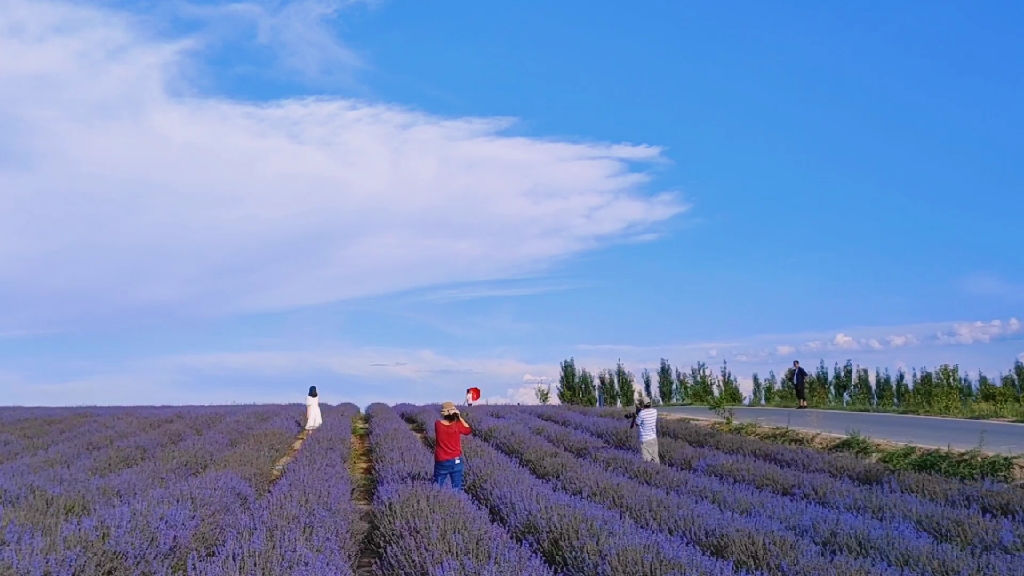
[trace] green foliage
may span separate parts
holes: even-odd
[[[680,403],[693,403],[692,396],[692,381],[689,374],[682,372],[677,368],[674,370],[676,383],[675,392],[675,400]]]
[[[716,414],[724,420],[724,424],[726,428],[731,428],[734,424],[734,409],[725,403],[720,396],[714,396],[709,403],[709,409],[713,410]]]
[[[829,377],[829,372],[823,360],[821,360],[813,376],[809,377],[807,382],[808,398],[809,405],[822,407],[829,405],[829,393],[831,384]]]
[[[854,379],[854,368],[851,360],[847,360],[841,368],[837,362],[834,366],[834,372],[832,382],[832,392],[831,403],[837,405],[845,406],[849,401],[849,395],[853,387]]]
[[[734,374],[728,368],[727,362],[724,361],[720,371],[720,376],[717,383],[717,395],[725,405],[739,405],[743,403],[744,397],[740,389],[738,381]]]
[[[894,387],[894,398],[897,406],[902,407],[909,406],[911,402],[911,394],[909,385],[907,381],[906,374],[904,370],[901,367],[897,372]]]
[[[606,370],[602,370],[598,375],[598,385],[601,395],[602,405],[608,407],[613,407],[619,405],[619,391],[616,384],[614,371]]]
[[[933,373],[926,368],[922,368],[918,374],[915,370],[916,377],[912,388],[913,392],[911,398],[912,402],[912,406],[919,409],[931,406],[935,397],[935,385]]]
[[[961,406],[960,394],[961,390],[961,381],[958,366],[954,365],[942,364],[934,375],[934,389],[931,402],[929,406],[941,413],[955,413]]]
[[[592,407],[597,405],[597,392],[593,376],[588,370],[584,369],[580,371],[577,380],[580,391],[581,404],[584,406]]]
[[[895,393],[892,376],[887,368],[884,373],[879,371],[876,367],[875,378],[875,386],[876,404],[879,408],[886,409],[890,409],[894,407],[895,403]]]
[[[537,385],[535,389],[535,395],[539,403],[543,405],[546,405],[550,403],[550,396],[551,392],[550,385],[545,386],[543,385]]]
[[[926,449],[910,446],[895,448],[875,444],[872,440],[856,431],[851,431],[845,438],[828,446],[827,450],[834,452],[844,452],[864,458],[875,459],[893,469],[927,473],[966,480],[980,480],[984,479],[1006,482],[1014,481],[1018,458],[998,455],[987,455],[976,449],[965,452],[957,452],[950,450]],[[758,438],[771,443],[818,448],[822,447],[819,436],[780,427],[764,427],[749,423],[734,423],[729,420],[728,407],[714,406],[715,411],[728,421],[723,424],[714,424],[716,430]]]
[[[709,369],[705,363],[698,361],[697,366],[691,367],[690,382],[689,399],[692,403],[699,404],[707,404],[713,399],[715,390],[715,375]]]
[[[999,383],[993,381],[979,371],[978,382],[978,397],[979,401],[994,404],[1000,402],[1000,387]]]
[[[557,390],[557,396],[561,404],[570,405],[577,405],[581,404],[582,396],[578,381],[578,373],[574,361],[574,357],[564,361],[560,365],[561,370]]]
[[[573,358],[563,361],[560,365],[561,370],[556,394],[561,404],[568,405],[596,406],[596,392],[593,381],[593,376],[585,369],[581,370],[577,369]],[[540,402],[540,393],[535,388],[535,394]],[[550,401],[550,386],[547,391]]]
[[[1014,375],[1006,375],[1001,377],[1001,385],[997,395],[997,405],[1004,407],[1016,404],[1020,404],[1024,399],[1018,393],[1019,384]]]
[[[872,407],[874,404],[874,393],[870,378],[869,371],[865,368],[857,367],[855,371],[856,375],[850,393],[850,400],[853,405],[861,407]]]
[[[765,404],[770,405],[776,402],[778,390],[778,380],[773,370],[770,370],[768,378],[764,382],[764,398]]]
[[[760,406],[764,401],[764,386],[757,372],[752,375],[752,392],[749,404],[752,406]]]
[[[653,401],[654,399],[653,391],[652,386],[652,379],[649,371],[645,367],[642,371],[641,376],[645,398],[649,399]]]
[[[895,469],[928,473],[966,480],[992,479],[1007,482],[1012,481],[1016,463],[1014,458],[1000,455],[987,455],[976,449],[966,452],[956,452],[949,450],[923,450],[910,446],[906,446],[882,453],[877,460]]]
[[[779,388],[776,394],[776,403],[790,405],[796,402],[795,385],[795,369],[790,366],[781,380]]]
[[[858,430],[848,432],[847,436],[840,441],[830,447],[830,451],[847,452],[863,457],[873,454],[876,450],[874,445],[867,437],[862,435]]]
[[[666,359],[662,358],[660,364],[657,374],[658,397],[662,403],[670,403],[675,401],[675,383],[672,368]]]
[[[894,374],[876,367],[873,382],[868,368],[858,367],[848,360],[842,365],[835,362],[831,377],[824,361],[820,361],[814,373],[807,376],[808,403],[814,406],[839,409],[896,411],[904,413],[945,415],[969,418],[1006,418],[1024,420],[1024,400],[1021,392],[1024,385],[1024,362],[1016,361],[1011,372],[996,379],[979,373],[976,381],[960,371],[957,365],[942,365],[933,372],[925,368],[914,368],[910,376],[900,367]],[[657,374],[657,389],[654,388],[654,376],[645,368],[641,374],[644,396],[665,403],[738,405],[745,401],[737,380],[725,362],[717,374],[701,361],[687,371],[672,367],[666,359],[661,359]],[[562,363],[558,391],[559,400],[567,404],[596,405],[599,390],[605,406],[632,406],[637,392],[634,376],[619,362],[614,370],[599,372],[596,386],[592,375],[585,370],[577,370],[572,358]],[[778,378],[772,369],[764,380],[755,372],[750,405],[770,405],[793,406],[795,398],[793,383],[794,372],[790,367]]]
[[[1019,359],[1015,361],[1013,369],[1013,377],[1014,388],[1019,401],[1024,403],[1024,361]]]
[[[621,361],[619,361],[614,372],[615,381],[618,391],[618,397],[619,401],[623,407],[627,407],[632,406],[635,402],[636,398],[635,379],[633,374],[625,369]]]

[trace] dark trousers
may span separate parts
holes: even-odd
[[[795,390],[797,399],[801,401],[806,401],[805,387],[805,383],[799,383],[795,385]]]
[[[463,485],[463,478],[464,464],[462,456],[450,460],[435,462],[434,469],[434,482],[439,486],[444,486],[446,479],[450,477],[453,489],[461,490]]]

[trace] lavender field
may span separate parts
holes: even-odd
[[[770,444],[673,420],[659,422],[661,466],[640,461],[635,434],[617,411],[558,407],[480,406],[468,410],[474,434],[462,443],[467,465],[465,493],[431,486],[434,406],[372,404],[363,412],[351,404],[323,407],[324,425],[293,449],[302,429],[302,405],[71,409],[0,409],[0,575],[486,575],[927,575],[1024,575],[1024,491],[1017,487],[897,472],[858,458]]]

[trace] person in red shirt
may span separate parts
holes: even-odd
[[[462,490],[464,465],[461,447],[461,436],[471,434],[472,430],[452,402],[442,403],[441,418],[434,423],[435,435],[435,449],[434,482],[439,486],[444,486],[446,480],[450,477],[453,489]]]

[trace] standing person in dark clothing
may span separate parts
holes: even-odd
[[[793,375],[792,379],[799,404],[797,408],[800,409],[807,409],[805,381],[807,374],[805,370],[800,366],[798,361],[793,361]]]
[[[446,402],[442,404],[441,419],[435,421],[435,451],[434,482],[440,486],[444,486],[446,480],[450,477],[453,489],[462,490],[464,465],[461,447],[461,436],[471,434],[472,430],[468,424],[461,416],[453,402]]]

